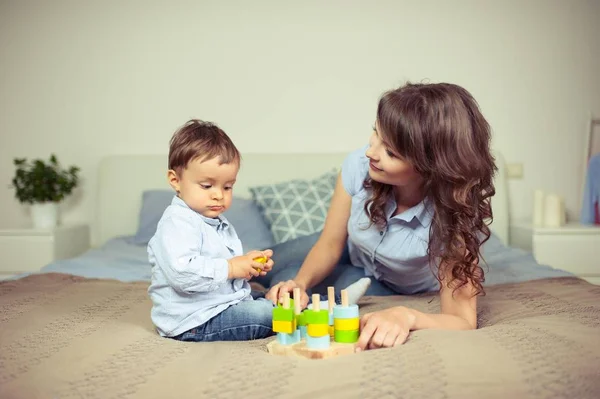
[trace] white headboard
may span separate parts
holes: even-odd
[[[149,189],[170,189],[167,180],[167,155],[117,155],[105,158],[99,163],[98,190],[94,231],[94,243],[97,247],[115,236],[132,235],[136,232],[141,204],[142,192]],[[288,180],[294,178],[310,178],[315,177],[335,167],[339,168],[347,153],[330,153],[326,154],[243,154],[242,164],[235,188],[235,196],[249,197],[248,187]],[[508,244],[509,218],[506,176],[503,158],[496,153],[497,162],[500,172],[496,179],[496,193],[492,202],[494,217],[492,229],[504,243]]]

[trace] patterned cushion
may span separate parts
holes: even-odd
[[[251,195],[261,211],[270,228],[277,244],[300,237],[309,235],[322,230],[337,178],[338,172],[335,168],[326,173],[312,180],[297,179],[268,185],[258,186],[250,188]]]

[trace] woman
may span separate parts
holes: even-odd
[[[401,305],[361,316],[361,332],[356,350],[389,347],[404,343],[410,331],[430,328],[460,330],[476,329],[477,325],[477,296],[483,293],[484,274],[480,264],[480,247],[490,236],[488,225],[492,218],[490,199],[494,194],[493,178],[496,170],[495,161],[490,152],[490,128],[471,95],[462,87],[452,84],[409,84],[384,94],[379,102],[376,121],[368,146],[350,154],[344,162],[334,193],[323,231],[292,279],[274,284],[265,297],[275,302],[296,287],[301,289],[303,307],[308,301],[307,291],[321,282],[345,287],[348,278],[356,280],[363,275],[372,279],[366,295],[397,294],[409,295],[439,289],[441,308],[439,314],[426,314]],[[343,255],[346,244],[351,265],[336,267]]]

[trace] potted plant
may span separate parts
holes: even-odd
[[[23,204],[30,204],[33,224],[35,228],[47,229],[55,227],[58,221],[58,205],[66,196],[70,195],[79,182],[79,168],[75,166],[64,169],[60,167],[56,156],[52,154],[48,162],[38,159],[29,162],[26,158],[17,158],[13,160],[16,167],[15,175],[11,182],[16,191],[16,198]]]

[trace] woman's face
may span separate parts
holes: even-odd
[[[375,181],[394,186],[403,187],[420,186],[422,182],[422,177],[416,171],[411,163],[407,161],[383,140],[381,132],[377,122],[369,141],[369,147],[365,154],[369,160],[369,175]]]

